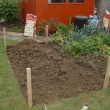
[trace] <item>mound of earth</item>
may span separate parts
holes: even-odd
[[[43,43],[37,43],[36,41],[30,40],[25,40],[14,46],[11,46],[7,48],[7,53],[16,77],[20,86],[21,91],[27,101],[27,89],[26,80],[27,82],[26,75],[26,68],[29,67],[32,69],[32,82],[33,100],[34,106],[35,104],[46,103],[51,103],[57,100],[61,100],[61,99],[74,97],[80,94],[81,93],[90,93],[91,91],[98,90],[102,89],[105,75],[104,76],[105,72],[103,73],[98,72],[100,71],[95,71],[94,69],[87,66],[83,64],[78,62],[77,59],[74,58],[68,54],[61,53],[59,48],[57,44],[53,43],[48,43],[50,44],[46,45]],[[106,70],[107,60],[108,59],[104,59],[103,62],[97,63],[98,67],[102,68]]]

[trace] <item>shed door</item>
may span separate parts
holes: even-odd
[[[24,4],[24,20],[26,20],[26,14],[32,14],[36,15],[36,7],[35,9],[36,5],[36,0],[23,0]]]

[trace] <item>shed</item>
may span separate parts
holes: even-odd
[[[77,15],[81,15],[86,16],[93,15],[94,5],[94,0],[24,0],[24,21],[26,18],[26,14],[31,14],[29,13],[36,15],[37,17],[37,23],[42,20],[47,20],[47,21],[51,19],[49,18],[58,18],[60,22],[65,23],[63,24],[68,24],[68,19],[71,17],[73,17]]]
[[[110,0],[95,0],[95,5],[98,10],[98,14],[97,12],[98,16],[99,17],[97,18],[102,19],[105,12],[107,9],[110,13]]]

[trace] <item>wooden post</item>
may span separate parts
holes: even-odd
[[[45,106],[44,104],[45,110],[47,110],[46,104]]]
[[[48,44],[48,25],[46,25],[46,44]]]
[[[110,75],[110,55],[108,58],[108,61],[106,73],[104,82],[103,89],[106,89],[108,86]]]
[[[4,34],[3,36],[4,46],[6,50],[6,31],[4,27],[3,30],[3,34]]]
[[[32,102],[32,90],[31,77],[31,68],[26,68],[27,78],[27,91],[28,99],[28,103],[29,107],[32,107],[33,103]]]

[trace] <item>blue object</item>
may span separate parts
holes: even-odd
[[[97,18],[93,16],[89,17],[89,21],[88,19],[89,24],[93,24],[97,25],[99,22],[98,18]]]

